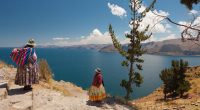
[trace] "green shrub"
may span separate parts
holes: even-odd
[[[172,68],[165,69],[161,71],[160,76],[160,77],[164,84],[164,87],[163,92],[165,96],[165,100],[167,96],[167,94],[173,95],[172,96],[180,95],[178,96],[183,97],[183,95],[186,91],[187,93],[191,87],[191,84],[186,80],[186,76],[185,74],[188,66],[188,62],[184,61],[181,59],[180,61],[172,60],[171,67]]]

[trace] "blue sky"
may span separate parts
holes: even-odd
[[[75,44],[104,43],[108,43],[108,25],[112,24],[114,28],[119,39],[122,41],[124,40],[124,33],[130,30],[128,23],[130,19],[130,11],[128,5],[128,0],[0,0],[0,47],[22,46],[26,43],[29,38],[34,38],[39,45],[71,45]],[[179,0],[157,0],[155,7],[156,11],[162,10],[162,12],[167,13],[174,20],[178,22],[190,20],[189,10],[179,3]],[[180,31],[178,27],[164,21],[161,25],[163,25],[166,29],[161,32],[155,32],[153,40],[159,40],[163,39],[168,36],[179,37]],[[122,12],[122,15],[117,15],[112,13],[111,8],[115,7],[124,9],[125,13]],[[148,5],[151,0],[144,0],[144,6]],[[200,10],[200,5],[196,5],[194,9],[196,10]],[[165,27],[168,23],[169,25]]]

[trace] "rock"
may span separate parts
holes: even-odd
[[[8,94],[7,91],[7,89],[5,88],[0,88],[0,100],[6,99]]]
[[[0,60],[0,69],[4,67],[5,66]]]
[[[178,108],[179,107],[174,107],[172,108],[177,110]]]
[[[13,105],[12,108],[14,110],[32,110],[32,102],[31,101],[28,101],[24,102],[20,102]]]
[[[102,106],[98,106],[100,105],[94,103],[94,104],[89,105],[88,100],[88,96],[87,91],[85,91],[81,88],[69,82],[62,81],[58,82],[53,80],[52,85],[51,85],[43,83],[39,85],[34,85],[32,91],[24,91],[22,86],[15,85],[14,80],[13,80],[16,73],[16,69],[10,69],[6,67],[3,67],[0,71],[0,110],[80,110],[78,109],[85,110],[102,110],[103,108],[107,110],[114,110],[115,107],[116,109],[117,110],[131,110],[130,108],[125,105],[116,104],[114,98],[111,104],[103,103]],[[63,94],[63,90],[67,91],[68,93],[73,95],[67,95],[67,96]],[[54,87],[61,88],[61,91],[59,88],[58,90],[53,88]],[[9,85],[9,91],[5,90],[7,89]],[[9,79],[9,82],[4,80]],[[7,96],[7,92],[9,93]]]
[[[180,108],[185,108],[185,105],[181,105],[183,106],[180,106]]]
[[[192,99],[192,96],[189,96],[188,99]]]
[[[52,101],[54,99],[52,97],[48,97],[48,101]]]
[[[0,82],[0,88],[6,88],[8,91],[8,81],[3,81],[5,80],[1,81]]]
[[[10,106],[8,102],[9,101],[0,101],[0,110],[10,110]]]
[[[195,103],[191,103],[191,105],[195,105]]]

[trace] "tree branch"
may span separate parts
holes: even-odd
[[[194,30],[199,32],[200,30],[200,29],[199,29],[189,26],[175,22],[168,17],[166,16],[160,15],[152,11],[152,13],[158,16],[162,17],[172,23],[176,25],[184,27],[190,29]]]

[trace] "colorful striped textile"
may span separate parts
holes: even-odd
[[[35,53],[35,49],[33,48],[23,48],[19,49],[15,48],[15,50],[14,48],[10,55],[11,59],[19,66],[23,66],[23,65],[27,64],[28,60],[28,58],[34,54]]]
[[[106,94],[104,86],[102,84],[98,87],[92,85],[89,89],[89,93],[88,91],[89,96],[89,100],[92,101],[102,101],[105,97],[106,99]]]

